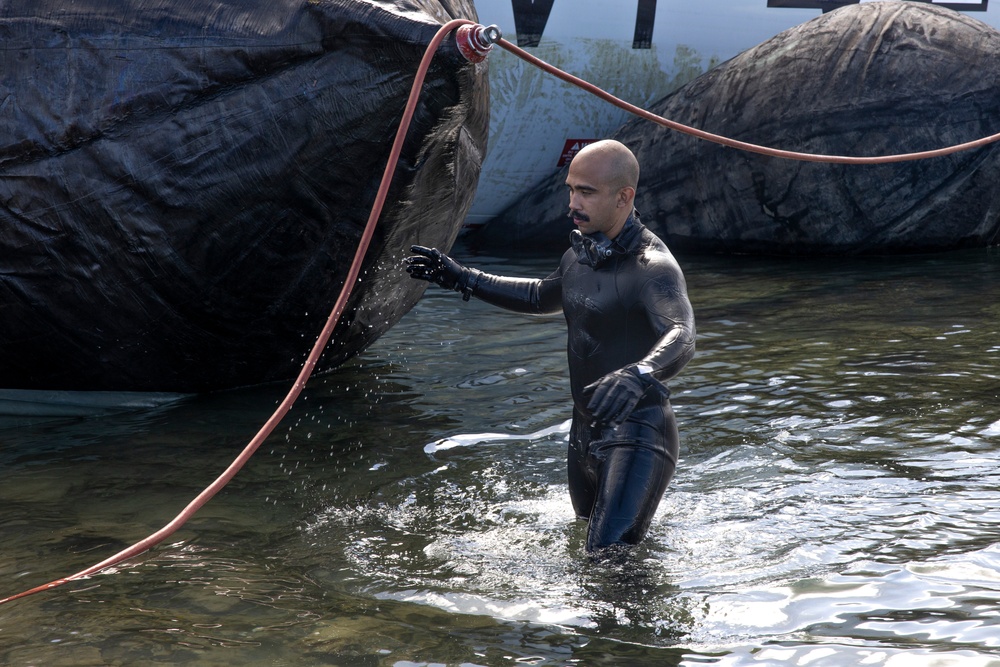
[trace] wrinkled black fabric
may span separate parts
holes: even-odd
[[[877,156],[936,149],[990,136],[1000,129],[1000,31],[974,17],[931,2],[861,2],[830,11],[776,35],[708,71],[647,107],[651,112],[675,121],[770,147],[828,155]],[[876,165],[806,163],[741,152],[634,118],[610,136],[631,148],[642,167],[644,186],[635,199],[650,228],[675,250],[737,254],[792,255],[897,254],[995,246],[1000,240],[1000,151],[990,145],[940,158]],[[473,242],[485,254],[512,247],[520,252],[563,246],[572,224],[565,216],[565,168],[544,179],[476,233]]]
[[[474,295],[482,300],[514,311],[539,314],[563,311],[568,325],[567,351],[574,410],[568,456],[570,491],[577,514],[592,521],[587,546],[592,550],[619,543],[633,544],[642,538],[676,465],[678,445],[677,429],[667,392],[645,391],[620,427],[599,424],[588,407],[591,396],[587,386],[634,363],[651,365],[653,378],[664,383],[677,374],[695,354],[695,323],[682,272],[664,243],[632,217],[617,239],[623,248],[593,268],[571,247],[563,256],[558,269],[545,279],[508,278],[484,273],[479,277]]]
[[[0,70],[0,378],[0,388],[198,392],[293,378],[341,289],[376,192],[414,74],[428,42],[447,18],[476,18],[472,0],[223,0],[208,3],[191,0],[6,0],[0,3]],[[474,195],[489,126],[486,65],[471,65],[448,39],[433,63],[362,276],[318,370],[330,369],[372,343],[418,301],[422,286],[399,275],[398,263],[413,240],[450,248]]]

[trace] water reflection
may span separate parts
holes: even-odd
[[[683,444],[681,464],[644,544],[621,562],[593,564],[583,551],[585,528],[572,515],[563,472],[569,407],[562,320],[512,315],[436,290],[361,359],[311,384],[291,414],[244,471],[173,540],[110,573],[0,609],[0,664],[617,665],[997,665],[1000,475],[997,471],[1000,260],[988,251],[939,257],[824,261],[693,258],[684,261],[699,322],[699,355],[673,387]],[[85,567],[161,526],[222,470],[268,416],[286,388],[263,387],[96,418],[76,416],[0,430],[0,578],[7,594]],[[552,258],[477,257],[475,264],[509,274],[544,275]]]

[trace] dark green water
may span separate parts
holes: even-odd
[[[682,462],[646,541],[623,566],[591,565],[583,553],[584,527],[572,519],[563,471],[568,404],[562,319],[514,316],[436,289],[366,355],[332,375],[314,380],[289,417],[236,479],[167,543],[115,570],[0,607],[0,665],[358,665],[365,666],[586,665],[982,667],[1000,662],[1000,253],[975,251],[931,257],[813,260],[682,257],[699,323],[699,354],[672,388],[682,434]],[[164,525],[226,466],[267,418],[286,386],[204,397],[113,415],[7,424],[0,432],[0,598],[85,568]],[[502,273],[545,275],[555,260],[477,257],[475,264]]]

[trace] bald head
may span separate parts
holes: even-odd
[[[588,145],[579,151],[574,159],[591,160],[602,165],[606,183],[616,189],[628,187],[637,189],[640,171],[639,163],[630,149],[622,143],[615,140],[601,140]]]
[[[634,209],[634,201],[639,175],[639,165],[633,153],[622,143],[612,140],[602,140],[582,148],[570,163],[566,181],[570,193],[569,215],[582,233],[589,234],[600,232],[613,239],[621,231]]]

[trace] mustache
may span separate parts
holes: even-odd
[[[581,212],[573,211],[567,212],[567,217],[584,222],[589,222],[591,217]]]

